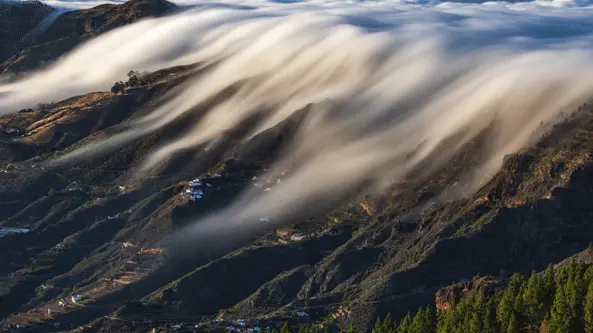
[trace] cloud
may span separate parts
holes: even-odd
[[[221,102],[205,109],[191,130],[148,156],[144,165],[146,171],[174,153],[216,140],[224,131],[243,125],[245,120],[259,114],[261,121],[246,135],[246,140],[280,123],[307,105],[313,105],[289,148],[269,172],[271,177],[288,168],[293,172],[270,192],[251,189],[221,214],[193,224],[184,236],[209,235],[230,230],[251,232],[328,202],[338,194],[356,191],[365,181],[373,191],[402,180],[425,165],[438,166],[449,162],[460,148],[488,128],[496,133],[484,149],[482,164],[469,176],[474,187],[489,179],[500,166],[503,155],[519,150],[541,134],[540,122],[556,122],[561,112],[570,110],[590,98],[593,87],[591,53],[592,9],[576,3],[486,3],[482,4],[436,3],[310,1],[291,4],[265,1],[250,3],[251,9],[223,8],[197,8],[167,17],[147,20],[107,33],[80,47],[48,69],[16,83],[0,85],[0,113],[14,112],[25,105],[108,87],[124,77],[128,70],[153,70],[180,64],[199,63],[213,66],[181,86],[172,99],[119,134],[79,149],[66,158],[89,158],[96,153],[122,147],[184,116],[233,85],[240,88]],[[270,217],[273,222],[260,222],[262,216]]]

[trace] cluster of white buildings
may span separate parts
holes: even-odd
[[[265,321],[250,321],[248,322],[243,319],[238,319],[228,323],[231,325],[226,326],[226,330],[231,333],[267,333],[272,332],[272,328],[268,325],[272,324],[279,328],[279,324],[281,324],[285,321],[279,322],[278,321],[272,322],[267,320],[267,316]],[[296,312],[299,322],[302,320],[309,320],[309,314],[302,311]],[[223,322],[219,320],[216,320],[215,323],[220,324]]]
[[[199,200],[203,198],[204,197],[204,193],[201,186],[212,187],[211,183],[206,183],[202,182],[199,178],[193,180],[189,182],[189,186],[186,192],[188,194],[191,201]]]
[[[270,332],[270,327],[261,328],[258,326],[250,327],[246,327],[247,325],[244,319],[238,319],[234,322],[236,326],[232,325],[227,327],[227,331],[233,333],[251,333]]]
[[[240,327],[242,328],[230,326],[226,329],[230,332],[235,333],[240,333],[244,332],[251,333],[259,333],[262,331],[260,327],[246,328]]]
[[[297,233],[294,234],[289,238],[293,241],[300,241],[305,239],[306,237],[306,235],[301,232]]]
[[[58,301],[58,305],[64,307],[70,304],[78,304],[78,302],[85,300],[83,299],[85,298],[80,295],[72,295],[69,300],[64,297],[63,297]]]

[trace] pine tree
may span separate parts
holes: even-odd
[[[412,322],[411,314],[410,313],[406,313],[408,314],[402,320],[397,329],[397,333],[409,333],[409,330],[411,326]]]
[[[544,318],[546,314],[545,303],[547,297],[543,279],[541,279],[535,271],[533,271],[527,283],[527,286],[523,294],[523,303],[526,316],[528,320],[529,324],[539,324]]]
[[[522,279],[523,280],[518,292],[515,298],[514,307],[515,313],[520,313],[524,312],[524,307],[523,296],[527,288],[527,282]]]
[[[586,295],[584,311],[584,332],[587,333],[593,333],[593,279],[589,284],[588,290]]]
[[[565,292],[566,286],[565,284],[567,281],[563,279],[559,279],[555,289],[556,289],[549,322],[549,329],[550,333],[564,333],[569,332],[570,324],[570,311],[571,311],[567,296]]]
[[[391,333],[393,330],[393,319],[391,313],[389,312],[385,318],[382,325],[382,332],[385,333]]]
[[[497,332],[496,317],[496,313],[495,309],[494,300],[492,299],[487,303],[486,308],[486,312],[485,310],[483,325],[484,333],[493,333]]]
[[[351,323],[348,329],[347,333],[359,333],[358,329],[354,326],[355,325]]]
[[[280,333],[291,333],[291,331],[288,325],[288,324],[287,320],[281,328]]]
[[[431,307],[427,306],[424,313],[425,318],[425,322],[427,326],[427,331],[430,332],[435,332],[436,330],[436,319],[433,311]]]
[[[589,284],[593,279],[593,266],[589,266],[585,271],[584,276],[584,281],[587,286],[589,285]]]
[[[508,331],[507,328],[510,322],[511,317],[514,313],[515,307],[515,303],[518,295],[519,295],[522,284],[522,278],[519,274],[514,274],[511,278],[507,287],[498,306],[497,311],[497,319],[502,331]],[[517,319],[515,317],[515,322]]]
[[[373,329],[372,328],[372,333],[382,333],[382,322],[380,317],[377,317],[375,325]]]
[[[559,283],[563,285],[564,284],[568,281],[569,276],[569,272],[574,264],[574,260],[571,259],[569,263],[565,265],[560,266],[555,272],[555,281],[557,286]]]
[[[412,321],[412,324],[408,332],[411,333],[419,333],[432,332],[430,318],[422,308],[420,308],[417,312]],[[431,311],[428,308],[427,311]]]
[[[301,333],[307,333],[307,327],[304,325],[300,325],[299,328],[298,332]]]
[[[526,321],[525,314],[525,307],[523,299],[525,292],[527,288],[527,281],[524,280],[522,275],[522,283],[518,293],[517,294],[515,299],[514,308],[515,319],[518,327],[522,327]]]
[[[544,302],[542,311],[545,313],[549,313],[550,312],[555,293],[555,280],[553,267],[550,263],[547,267],[544,273],[543,282],[543,286]]]
[[[483,293],[478,293],[477,295],[473,296],[471,300],[473,311],[477,312],[478,313],[480,317],[482,317],[486,311],[487,301]]]
[[[519,324],[516,317],[515,313],[512,313],[508,324],[506,329],[506,333],[519,333]]]
[[[453,314],[454,310],[450,310],[446,311],[439,311],[438,318],[438,324],[436,332],[439,333],[449,333],[453,331],[454,325],[454,319]]]
[[[459,327],[460,328],[462,332],[468,332],[470,331],[471,319],[472,314],[469,310],[469,307],[467,307],[465,312],[464,313],[464,317],[463,321]]]
[[[584,330],[583,325],[583,306],[588,285],[584,285],[584,267],[579,264],[575,264],[572,269],[569,275],[569,281],[567,293],[570,308],[569,325],[571,332],[581,332]]]
[[[477,312],[474,312],[471,317],[469,327],[469,333],[483,333],[482,326],[482,322]]]

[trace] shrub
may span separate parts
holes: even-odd
[[[123,93],[124,91],[125,85],[122,81],[118,81],[112,86],[111,91],[112,93],[116,94]]]
[[[130,87],[137,87],[141,86],[145,84],[143,76],[139,72],[132,70],[131,71],[127,73],[128,79],[128,80],[125,84],[125,86]]]

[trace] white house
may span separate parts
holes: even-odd
[[[22,228],[6,227],[0,227],[0,232],[15,233],[27,233],[31,230]]]
[[[296,241],[300,241],[306,238],[306,236],[302,233],[296,233],[298,234],[294,234],[291,236],[291,240]]]
[[[191,187],[202,186],[202,181],[198,178],[199,179],[195,179],[189,182],[189,186]]]

